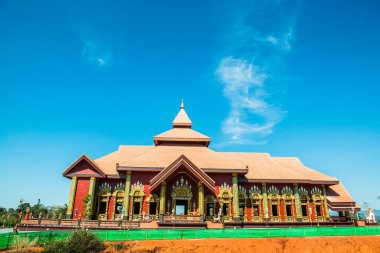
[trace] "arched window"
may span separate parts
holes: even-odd
[[[131,213],[130,218],[132,220],[141,220],[142,218],[142,209],[143,199],[145,195],[143,184],[138,181],[132,185],[130,195],[131,201],[132,203],[130,213]]]
[[[246,189],[241,185],[239,185],[238,190],[238,195],[239,201],[238,205],[239,209],[239,215],[241,219],[244,219],[244,221],[247,221],[246,208],[247,196]]]
[[[295,221],[295,197],[293,193],[293,191],[289,186],[285,186],[282,190],[282,196],[284,208],[284,212],[285,220],[286,222],[290,222]]]
[[[204,206],[206,207],[205,211],[206,217],[208,219],[213,219],[216,214],[217,214],[216,207],[216,203],[217,201],[214,195],[207,195],[205,198],[205,204]]]
[[[315,219],[319,221],[324,221],[325,217],[324,213],[323,202],[325,199],[322,193],[321,189],[320,189],[315,186],[311,191],[312,199],[314,207],[314,209]]]
[[[158,210],[159,206],[159,199],[157,195],[155,194],[151,194],[149,198],[147,200],[147,208],[148,214],[151,219],[158,219],[158,214],[159,214]]]
[[[111,187],[107,182],[103,182],[99,187],[98,192],[98,201],[97,216],[99,220],[107,220],[108,218],[108,210],[109,202],[111,195]]]
[[[257,222],[263,221],[262,214],[262,196],[260,188],[257,186],[255,185],[251,187],[249,192],[250,194],[251,200],[252,206],[251,204],[252,212],[252,221]]]
[[[226,183],[222,184],[219,188],[219,192],[218,196],[220,204],[221,211],[222,211],[223,220],[230,220],[232,219],[231,214],[231,200],[233,196],[231,187],[225,182]]]
[[[310,216],[311,214],[309,212],[309,196],[308,192],[305,188],[301,186],[299,189],[300,203],[301,207],[302,221],[310,221]]]
[[[269,207],[270,220],[276,222],[277,222],[281,221],[280,210],[280,202],[281,196],[279,195],[279,191],[276,187],[272,185],[272,186],[268,188],[268,193]]]
[[[124,191],[125,187],[123,183],[120,182],[115,186],[113,194],[112,194],[114,199],[113,218],[115,220],[120,220],[122,216],[123,205],[124,199]]]

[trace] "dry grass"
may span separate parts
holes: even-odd
[[[7,252],[18,253],[24,253],[35,252],[34,248],[38,245],[38,237],[35,237],[31,242],[27,237],[23,237],[19,235],[14,237],[11,249],[11,250]]]

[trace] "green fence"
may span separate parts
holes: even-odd
[[[104,241],[146,240],[190,239],[225,238],[259,238],[282,237],[301,237],[324,236],[345,236],[368,235],[380,235],[380,226],[373,226],[369,227],[318,227],[296,228],[269,228],[235,229],[179,229],[171,230],[167,229],[123,230],[93,231]],[[38,237],[38,243],[41,244],[52,241],[66,239],[72,231],[44,231],[42,232],[8,233],[0,234],[0,250],[11,247],[14,238],[18,236],[23,237],[27,237],[30,241]]]

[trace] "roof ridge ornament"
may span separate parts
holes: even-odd
[[[182,97],[182,101],[181,104],[180,109],[184,109],[185,108],[184,103],[184,99]]]

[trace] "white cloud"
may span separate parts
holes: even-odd
[[[272,44],[276,45],[278,43],[278,39],[271,35],[270,35],[266,37],[265,40],[266,41]]]
[[[223,84],[224,96],[229,100],[230,112],[223,122],[222,129],[228,144],[260,144],[265,143],[266,136],[272,133],[277,125],[287,113],[279,107],[271,103],[275,97],[269,97],[266,91],[274,87],[268,87],[268,79],[270,75],[270,83],[274,84],[287,74],[283,73],[283,58],[291,51],[294,38],[295,25],[301,4],[297,1],[275,1],[251,1],[236,13],[236,21],[232,23],[230,32],[232,57],[223,57],[217,70],[219,82]]]
[[[110,52],[109,48],[103,47],[101,47],[98,43],[88,40],[84,40],[83,43],[82,55],[85,61],[98,66],[105,66],[110,64]]]
[[[256,38],[256,41],[261,41],[269,43],[274,46],[279,50],[283,51],[284,52],[288,52],[291,48],[291,43],[293,39],[293,25],[288,25],[290,26],[286,28],[285,27],[283,31],[277,31],[278,34],[276,36],[274,35],[266,35],[262,37],[260,36]]]
[[[229,101],[231,109],[229,114],[223,123],[223,132],[230,137],[229,142],[243,144],[256,142],[258,139],[271,133],[276,124],[281,121],[285,113],[284,111],[269,104],[266,100],[267,95],[264,88],[265,81],[268,77],[268,75],[260,71],[258,67],[242,59],[228,57],[223,59],[217,71],[219,81],[224,85],[223,94]],[[247,119],[252,114],[261,121],[254,123],[250,123]]]

